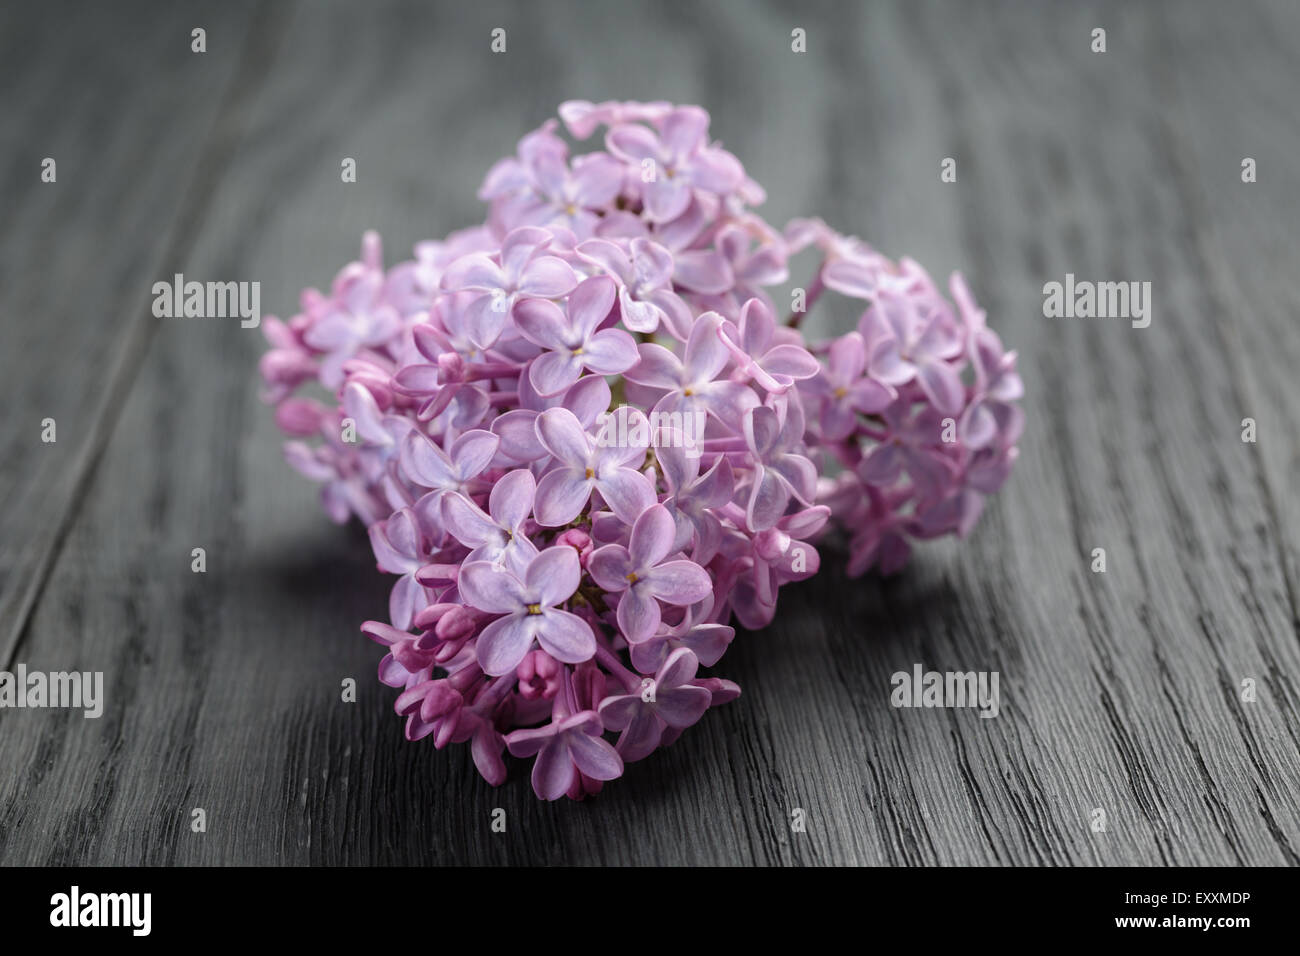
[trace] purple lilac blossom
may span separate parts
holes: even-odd
[[[698,107],[661,103],[571,101],[489,170],[478,196],[488,204],[483,224],[417,245],[412,259],[385,269],[379,236],[366,233],[359,260],[344,267],[326,292],[305,290],[295,316],[261,323],[270,346],[260,363],[265,399],[275,405],[290,465],[318,484],[329,517],[365,523],[379,569],[396,576],[387,621],[367,621],[361,631],[386,649],[378,671],[412,740],[470,744],[476,768],[494,786],[507,779],[504,755],[533,760],[532,784],[540,799],[584,798],[739,694],[736,684],[698,671],[719,666],[740,625],[755,630],[772,623],[781,586],[816,574],[826,543],[847,542],[849,574],[898,572],[916,540],[969,532],[1014,465],[1023,419],[1016,353],[1005,350],[961,276],[951,277],[948,297],[912,259],[895,260],[811,217],[775,229],[754,210],[766,193],[710,134],[710,116]],[[803,313],[828,293],[859,302],[858,326],[829,342],[811,343],[800,330]],[[779,320],[791,258],[806,249],[819,259],[794,298],[801,310]]]

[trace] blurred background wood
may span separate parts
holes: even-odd
[[[0,373],[7,410],[0,428],[0,668],[104,670],[107,711],[98,721],[59,711],[0,711],[0,861],[7,864],[728,863],[751,864],[1294,864],[1300,861],[1300,613],[1297,609],[1300,317],[1295,230],[1300,218],[1300,128],[1294,120],[1300,11],[1294,4],[759,3],[722,3],[7,4],[0,15],[4,235],[0,266]],[[486,167],[569,98],[665,99],[706,105],[719,136],[769,190],[768,219],[814,214],[943,275],[962,268],[1006,343],[1020,352],[1029,420],[1018,468],[969,541],[926,544],[902,576],[845,580],[831,552],[818,579],[785,591],[775,624],[739,638],[716,670],[745,692],[590,802],[544,805],[533,798],[522,762],[499,790],[479,780],[465,749],[405,743],[389,690],[372,678],[380,653],[355,627],[385,613],[388,582],[374,570],[362,529],[328,524],[309,485],[289,471],[255,376],[263,339],[234,320],[154,320],[150,285],[173,275],[261,282],[263,312],[292,314],[302,285],[325,285],[371,227],[383,232],[391,262],[416,242],[482,219],[475,192]],[[1044,319],[1041,286],[1065,276],[1153,282],[1153,324]],[[1002,714],[890,708],[889,676],[918,662],[935,670],[998,670]],[[191,548],[207,549],[207,574],[190,573]],[[340,183],[341,158],[357,159],[358,182]],[[507,53],[490,53],[490,30],[507,29]],[[1094,547],[1107,549],[1107,574],[1089,572]],[[1258,161],[1258,183],[1241,183],[1242,158]],[[844,328],[852,316],[831,312],[814,329]],[[57,419],[57,444],[39,441],[44,417]],[[207,53],[191,53],[191,28],[207,30]],[[944,157],[957,159],[957,183],[939,182]],[[339,701],[345,677],[358,680],[358,703]],[[1258,444],[1240,441],[1244,417],[1258,421]],[[58,160],[56,184],[39,181],[45,156]],[[807,30],[807,54],[790,52],[793,28]],[[1107,29],[1107,53],[1091,52],[1092,28]],[[507,833],[489,831],[495,807],[507,810]],[[190,832],[194,807],[207,811],[207,833]],[[1257,681],[1258,702],[1241,701],[1243,679]],[[805,810],[807,832],[791,832],[794,809]]]

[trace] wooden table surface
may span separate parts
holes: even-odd
[[[97,3],[18,1],[0,9],[0,190],[4,219],[0,272],[0,669],[104,671],[106,710],[97,721],[63,710],[0,710],[0,863],[15,864],[731,863],[736,864],[1297,864],[1300,860],[1299,388],[1300,7],[1295,4],[761,3]],[[521,762],[498,790],[477,777],[466,748],[407,743],[358,622],[385,614],[388,580],[375,570],[362,528],[330,525],[311,486],[289,470],[255,374],[263,337],[235,321],[154,319],[151,284],[172,276],[260,282],[263,312],[290,315],[302,286],[327,284],[370,226],[383,232],[390,258],[483,216],[475,191],[487,166],[568,98],[668,99],[707,106],[718,135],[768,190],[770,221],[812,214],[943,274],[962,268],[1006,343],[1019,351],[1028,421],[1017,469],[968,541],[925,544],[902,576],[849,581],[832,553],[818,579],[785,591],[773,626],[740,636],[714,673],[740,682],[745,692],[590,802],[539,803]],[[1001,714],[891,708],[890,674],[925,668],[1000,672]],[[1152,324],[1044,317],[1042,285],[1066,277],[1152,282]],[[342,157],[357,159],[357,183],[339,181]],[[944,157],[957,159],[957,183],[939,182]],[[207,53],[191,52],[191,28],[206,29]],[[192,548],[206,549],[207,573],[191,573]],[[496,26],[507,29],[507,53],[488,49]],[[56,158],[57,182],[41,182],[42,158]],[[1258,182],[1242,183],[1242,158],[1256,159]],[[340,701],[345,677],[358,680],[357,703]],[[492,809],[506,809],[507,832],[490,832]],[[793,28],[807,30],[807,53],[791,52]],[[1090,571],[1093,548],[1106,549],[1107,572]],[[1242,442],[1242,419],[1257,421],[1258,442]],[[1093,28],[1107,30],[1107,52],[1091,51]],[[57,442],[41,442],[43,419],[56,419]]]

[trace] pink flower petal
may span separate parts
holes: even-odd
[[[572,762],[583,774],[594,779],[605,781],[616,779],[622,774],[624,767],[623,760],[609,743],[600,737],[586,734],[571,733],[568,736]]]
[[[457,582],[460,595],[469,605],[487,613],[508,613],[521,612],[528,602],[529,595],[524,586],[512,573],[495,567],[487,562],[471,562],[461,568]]]
[[[458,259],[446,268],[442,276],[441,283],[442,288],[448,290],[460,290],[464,289],[486,291],[505,288],[507,282],[506,275],[498,265],[485,253],[474,253]]]
[[[574,414],[566,408],[560,407],[547,410],[536,417],[537,436],[545,448],[558,460],[574,468],[585,468],[591,458],[592,446],[590,438]]]
[[[570,295],[568,301],[568,322],[573,332],[573,343],[583,342],[590,337],[610,313],[617,298],[617,287],[613,279],[606,275],[600,275],[588,279],[579,284]]]
[[[640,514],[632,528],[628,549],[634,569],[652,569],[668,555],[675,536],[675,523],[668,509],[661,505],[653,505]]]
[[[568,523],[578,516],[589,499],[593,482],[576,476],[571,469],[561,468],[545,474],[538,483],[534,511],[537,523],[545,527],[558,527]]]
[[[611,544],[600,548],[591,553],[587,561],[587,569],[593,579],[603,590],[614,593],[626,590],[629,585],[628,575],[633,571],[633,566],[627,549],[621,545]]]
[[[657,695],[656,712],[667,725],[681,729],[696,724],[712,704],[712,694],[704,688],[688,685],[660,691]]]
[[[535,793],[544,800],[554,801],[565,795],[572,785],[577,772],[576,768],[571,760],[567,743],[562,739],[554,739],[541,750],[534,764],[531,780]]]
[[[517,303],[512,314],[520,332],[530,341],[545,349],[568,349],[582,341],[582,337],[574,333],[568,318],[560,307],[548,299],[530,299]]]
[[[537,633],[538,640],[544,650],[559,662],[570,664],[577,664],[591,659],[596,651],[596,640],[589,624],[577,615],[550,607],[541,616],[543,622]]]
[[[620,329],[606,329],[594,334],[587,342],[580,360],[594,372],[600,375],[620,374],[628,370],[640,360],[636,341],[626,332]]]
[[[577,551],[571,547],[560,545],[543,550],[530,564],[524,583],[527,589],[535,595],[537,601],[544,607],[552,607],[568,599],[578,588],[581,572]]]
[[[672,352],[660,345],[652,343],[644,343],[638,346],[639,362],[625,373],[630,381],[654,388],[675,389],[679,387],[684,377],[684,367],[679,359]]]
[[[531,648],[541,615],[512,614],[489,623],[478,636],[475,646],[476,660],[488,676],[501,676],[513,672]]]
[[[615,127],[606,134],[606,145],[610,152],[626,160],[637,162],[647,159],[658,160],[661,148],[658,137],[649,129],[639,124],[628,124]]]
[[[544,396],[556,395],[564,391],[577,381],[584,367],[583,357],[567,349],[563,351],[554,351],[546,352],[534,359],[529,368],[529,382],[539,395]]]
[[[692,561],[686,560],[677,560],[660,564],[645,572],[644,578],[656,597],[670,604],[684,606],[696,603],[711,594],[713,589],[712,579],[704,568]]]
[[[653,487],[645,476],[628,468],[620,468],[598,477],[596,487],[610,508],[621,521],[632,523],[640,513],[655,502],[656,495]]]
[[[544,256],[533,260],[527,265],[519,281],[518,290],[521,294],[545,298],[555,298],[569,294],[577,283],[577,277],[570,266],[560,258],[549,256]]]
[[[658,601],[643,588],[631,588],[623,592],[616,614],[616,619],[625,638],[631,643],[639,643],[652,637],[661,623],[661,613]]]

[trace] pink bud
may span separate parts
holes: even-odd
[[[554,543],[558,545],[567,545],[578,551],[580,564],[585,568],[587,558],[593,549],[590,535],[581,529],[573,528],[565,531],[558,535]]]
[[[440,381],[445,384],[465,381],[466,364],[463,358],[456,352],[445,352],[439,354],[437,362],[440,372]]]
[[[726,703],[739,697],[742,689],[734,682],[718,678],[704,678],[691,681],[694,685],[703,687],[711,692],[712,696],[711,706],[715,706]]]
[[[553,699],[559,690],[561,669],[559,663],[542,650],[534,650],[527,654],[517,667],[516,674],[519,679],[519,693],[526,700],[544,699],[548,700]]]
[[[415,577],[418,582],[427,587],[436,587],[443,586],[449,583],[454,583],[458,577],[459,565],[434,563],[427,565],[417,570]]]
[[[434,661],[434,649],[421,647],[412,637],[404,641],[396,642],[391,646],[391,652],[393,659],[409,672],[416,673],[431,665]]]
[[[421,720],[431,721],[444,716],[460,708],[463,702],[461,693],[444,680],[434,681],[426,694],[420,709]]]
[[[573,682],[578,704],[580,708],[595,708],[606,695],[607,678],[605,674],[594,661],[588,661],[575,667]]]
[[[290,398],[280,403],[276,410],[276,421],[280,428],[289,434],[299,436],[313,435],[318,432],[326,414],[324,406],[312,399],[298,398]]]
[[[439,603],[430,605],[416,613],[413,622],[415,627],[420,630],[432,630],[442,616],[460,605],[445,603]]]
[[[259,371],[264,381],[269,384],[281,384],[295,387],[303,382],[315,377],[317,373],[317,366],[309,354],[295,348],[274,349],[265,354],[259,362]]]
[[[474,614],[468,609],[462,606],[454,606],[438,621],[435,630],[437,637],[445,642],[461,641],[470,636],[476,628],[476,622]]]
[[[348,384],[355,383],[360,385],[370,393],[381,411],[388,411],[394,403],[394,392],[390,386],[391,376],[378,371],[368,364],[360,368],[349,368],[350,363],[345,363]]]
[[[785,533],[773,528],[758,533],[754,540],[754,550],[757,555],[767,562],[775,562],[788,551],[791,543],[791,538]]]

